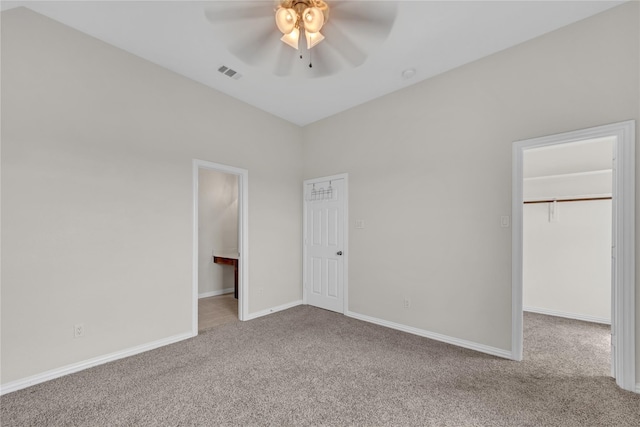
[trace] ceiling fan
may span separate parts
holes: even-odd
[[[363,64],[371,53],[385,41],[393,26],[397,11],[397,2],[382,1],[281,0],[271,1],[229,1],[212,3],[205,11],[205,15],[230,53],[247,65],[266,69],[278,76],[323,77],[335,74],[342,70],[357,67]]]

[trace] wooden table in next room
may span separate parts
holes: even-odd
[[[234,296],[237,300],[238,296],[238,272],[239,256],[236,254],[222,254],[218,255],[213,255],[213,262],[217,264],[228,265],[232,265],[234,268]]]

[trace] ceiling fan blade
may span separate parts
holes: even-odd
[[[230,45],[228,51],[249,65],[257,65],[274,56],[277,48],[279,44],[283,44],[280,40],[281,34],[274,25],[265,25],[261,28],[253,27],[251,35],[244,37]]]
[[[275,65],[273,71],[275,75],[281,77],[290,75],[295,61],[298,57],[298,52],[294,50],[290,47],[281,42],[277,48],[277,52]]]
[[[323,27],[323,33],[325,33],[325,38],[321,44],[327,43],[329,45],[334,49],[348,62],[355,67],[360,65],[365,62],[367,56],[366,52],[362,49],[344,32],[336,25],[329,21],[325,27]]]
[[[234,21],[247,20],[269,17],[273,19],[273,9],[268,2],[254,3],[238,2],[234,4],[233,2],[219,2],[216,6],[208,7],[205,11],[205,16],[207,20],[213,24],[224,23],[229,23]]]
[[[205,17],[212,25],[218,38],[225,44],[229,52],[244,63],[251,66],[257,66],[266,65],[269,69],[269,64],[274,63],[277,50],[282,35],[275,24],[272,2],[254,1],[250,2],[240,1],[226,1],[224,2],[212,2],[213,6],[205,9]]]
[[[323,77],[332,75],[344,68],[344,63],[336,56],[338,55],[332,47],[331,45],[324,45],[324,42],[309,50],[305,59],[305,67],[307,67],[310,62],[313,66],[305,70],[307,75],[313,78]]]
[[[366,1],[362,2],[345,1],[336,3],[331,6],[331,12],[330,19],[337,19],[342,22],[347,22],[351,25],[357,22],[364,27],[367,26],[377,30],[390,31],[396,18],[397,12],[397,3],[393,2],[372,2]]]

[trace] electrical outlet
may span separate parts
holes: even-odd
[[[408,298],[404,298],[403,303],[404,308],[406,309],[410,308],[411,304],[410,300]]]
[[[80,324],[78,324],[74,325],[74,338],[78,338],[83,337],[85,333],[84,326],[81,322]]]

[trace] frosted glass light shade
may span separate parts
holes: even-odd
[[[305,31],[305,33],[307,44],[307,49],[310,49],[319,43],[325,38],[320,32],[312,33]]]
[[[313,33],[318,33],[322,27],[324,23],[324,16],[322,12],[319,8],[315,7],[305,8],[302,18],[304,25],[305,31]]]
[[[297,16],[296,12],[292,9],[284,8],[282,7],[277,10],[275,17],[277,26],[280,31],[284,34],[288,34],[292,32],[295,28],[297,20]]]
[[[290,33],[286,34],[285,33],[281,39],[281,41],[282,41],[295,49],[299,49],[298,48],[299,35],[300,33],[298,28],[293,28],[293,29]]]

